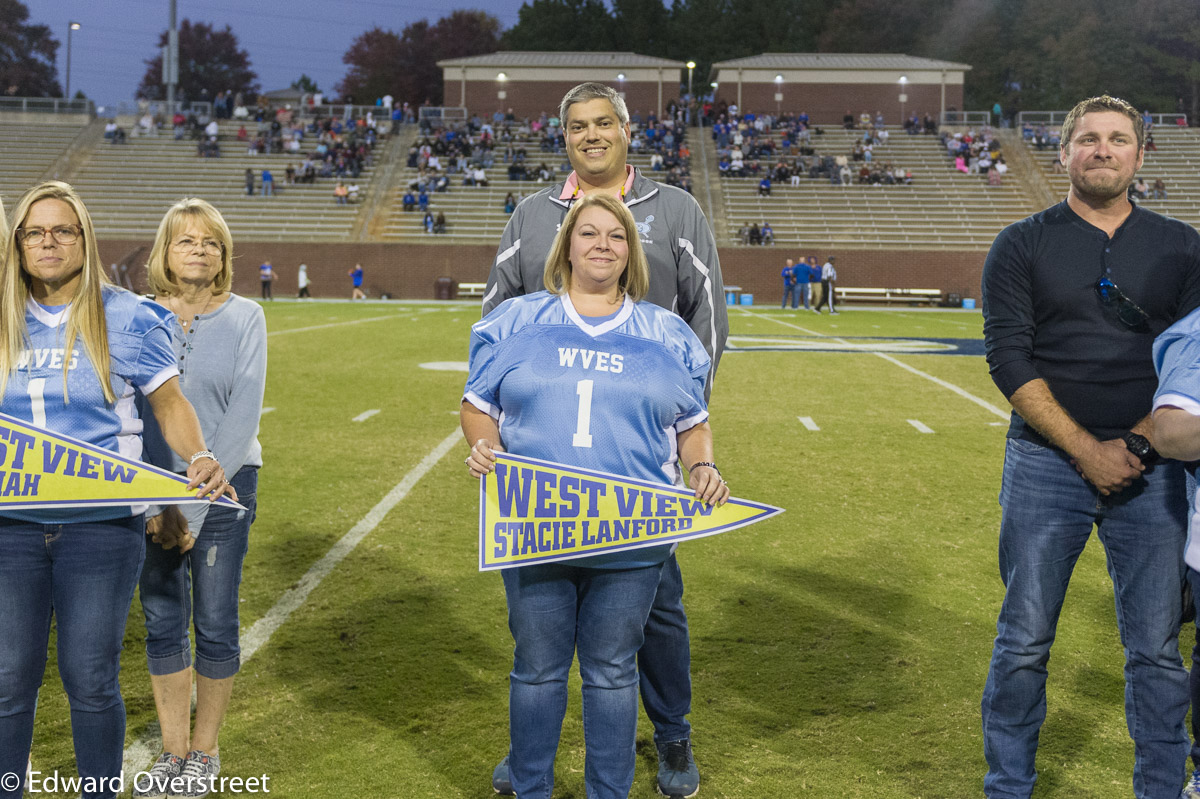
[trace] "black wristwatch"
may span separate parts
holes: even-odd
[[[1143,465],[1149,466],[1158,460],[1159,456],[1152,446],[1147,438],[1131,431],[1121,437],[1130,452],[1139,458]]]

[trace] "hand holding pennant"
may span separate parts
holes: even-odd
[[[0,414],[0,510],[87,507],[141,504],[176,504],[208,502],[187,489],[188,478],[56,432],[46,430],[5,414]],[[243,509],[242,505],[222,495],[214,504]]]
[[[493,570],[623,551],[715,535],[775,516],[785,509],[731,497],[720,507],[697,500],[692,490],[505,453],[497,452],[494,470],[484,475],[480,487],[479,570]]]

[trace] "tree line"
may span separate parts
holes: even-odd
[[[647,0],[533,0],[521,6],[516,25],[504,31],[495,17],[483,11],[455,11],[432,23],[423,19],[396,31],[377,27],[358,35],[342,58],[347,70],[332,92],[334,98],[366,104],[386,94],[415,105],[442,102],[442,79],[436,61],[506,50],[571,51],[628,51],[682,61],[696,60],[696,86],[704,86],[712,63],[769,52],[902,53],[970,64],[965,90],[967,108],[1061,109],[1088,95],[1107,91],[1157,112],[1183,111],[1194,121],[1200,114],[1200,8],[1195,0],[951,0],[670,0],[670,4]],[[185,20],[180,24],[180,96],[206,100],[211,92],[230,90],[251,97],[260,89],[248,53],[240,48],[233,30]],[[62,96],[54,61],[59,45],[47,26],[32,24],[21,0],[0,0],[0,75],[0,88],[24,96]],[[161,98],[161,56],[154,52],[137,96]],[[293,84],[312,91],[318,88],[304,75]]]

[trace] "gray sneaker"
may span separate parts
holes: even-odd
[[[504,759],[495,767],[492,777],[492,786],[494,791],[498,794],[504,796],[515,796],[509,772],[509,757],[506,755]]]
[[[149,771],[140,773],[134,777],[132,795],[133,799],[165,799],[168,791],[168,783],[179,775],[183,767],[184,759],[164,751]]]
[[[1191,778],[1188,783],[1184,788],[1181,794],[1181,799],[1200,799],[1200,769],[1194,771]]]
[[[167,799],[200,799],[207,796],[216,789],[216,779],[220,772],[220,763],[218,755],[211,755],[199,750],[192,750],[187,756],[179,775],[170,781]]]
[[[700,777],[694,759],[689,738],[675,741],[656,743],[659,759],[659,767],[657,777],[657,791],[670,799],[689,799],[699,792]]]

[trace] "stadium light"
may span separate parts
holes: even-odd
[[[617,78],[618,81],[623,81],[627,78],[626,77],[625,73],[621,72],[622,73],[618,73]]]
[[[905,120],[905,103],[907,99],[906,88],[908,81],[907,75],[901,75],[898,80],[900,87],[900,93],[899,97],[900,107],[900,123],[903,127]]]
[[[693,72],[696,66],[696,62],[690,59],[686,64],[688,71],[688,95],[690,100],[692,93]]]
[[[502,82],[507,80],[507,75],[503,72],[499,72],[496,77],[497,80]]]
[[[65,99],[69,102],[71,98],[70,91],[71,55],[72,32],[81,29],[81,24],[75,21],[69,21],[68,26],[67,46],[66,55],[66,64],[65,89],[64,93]]]

